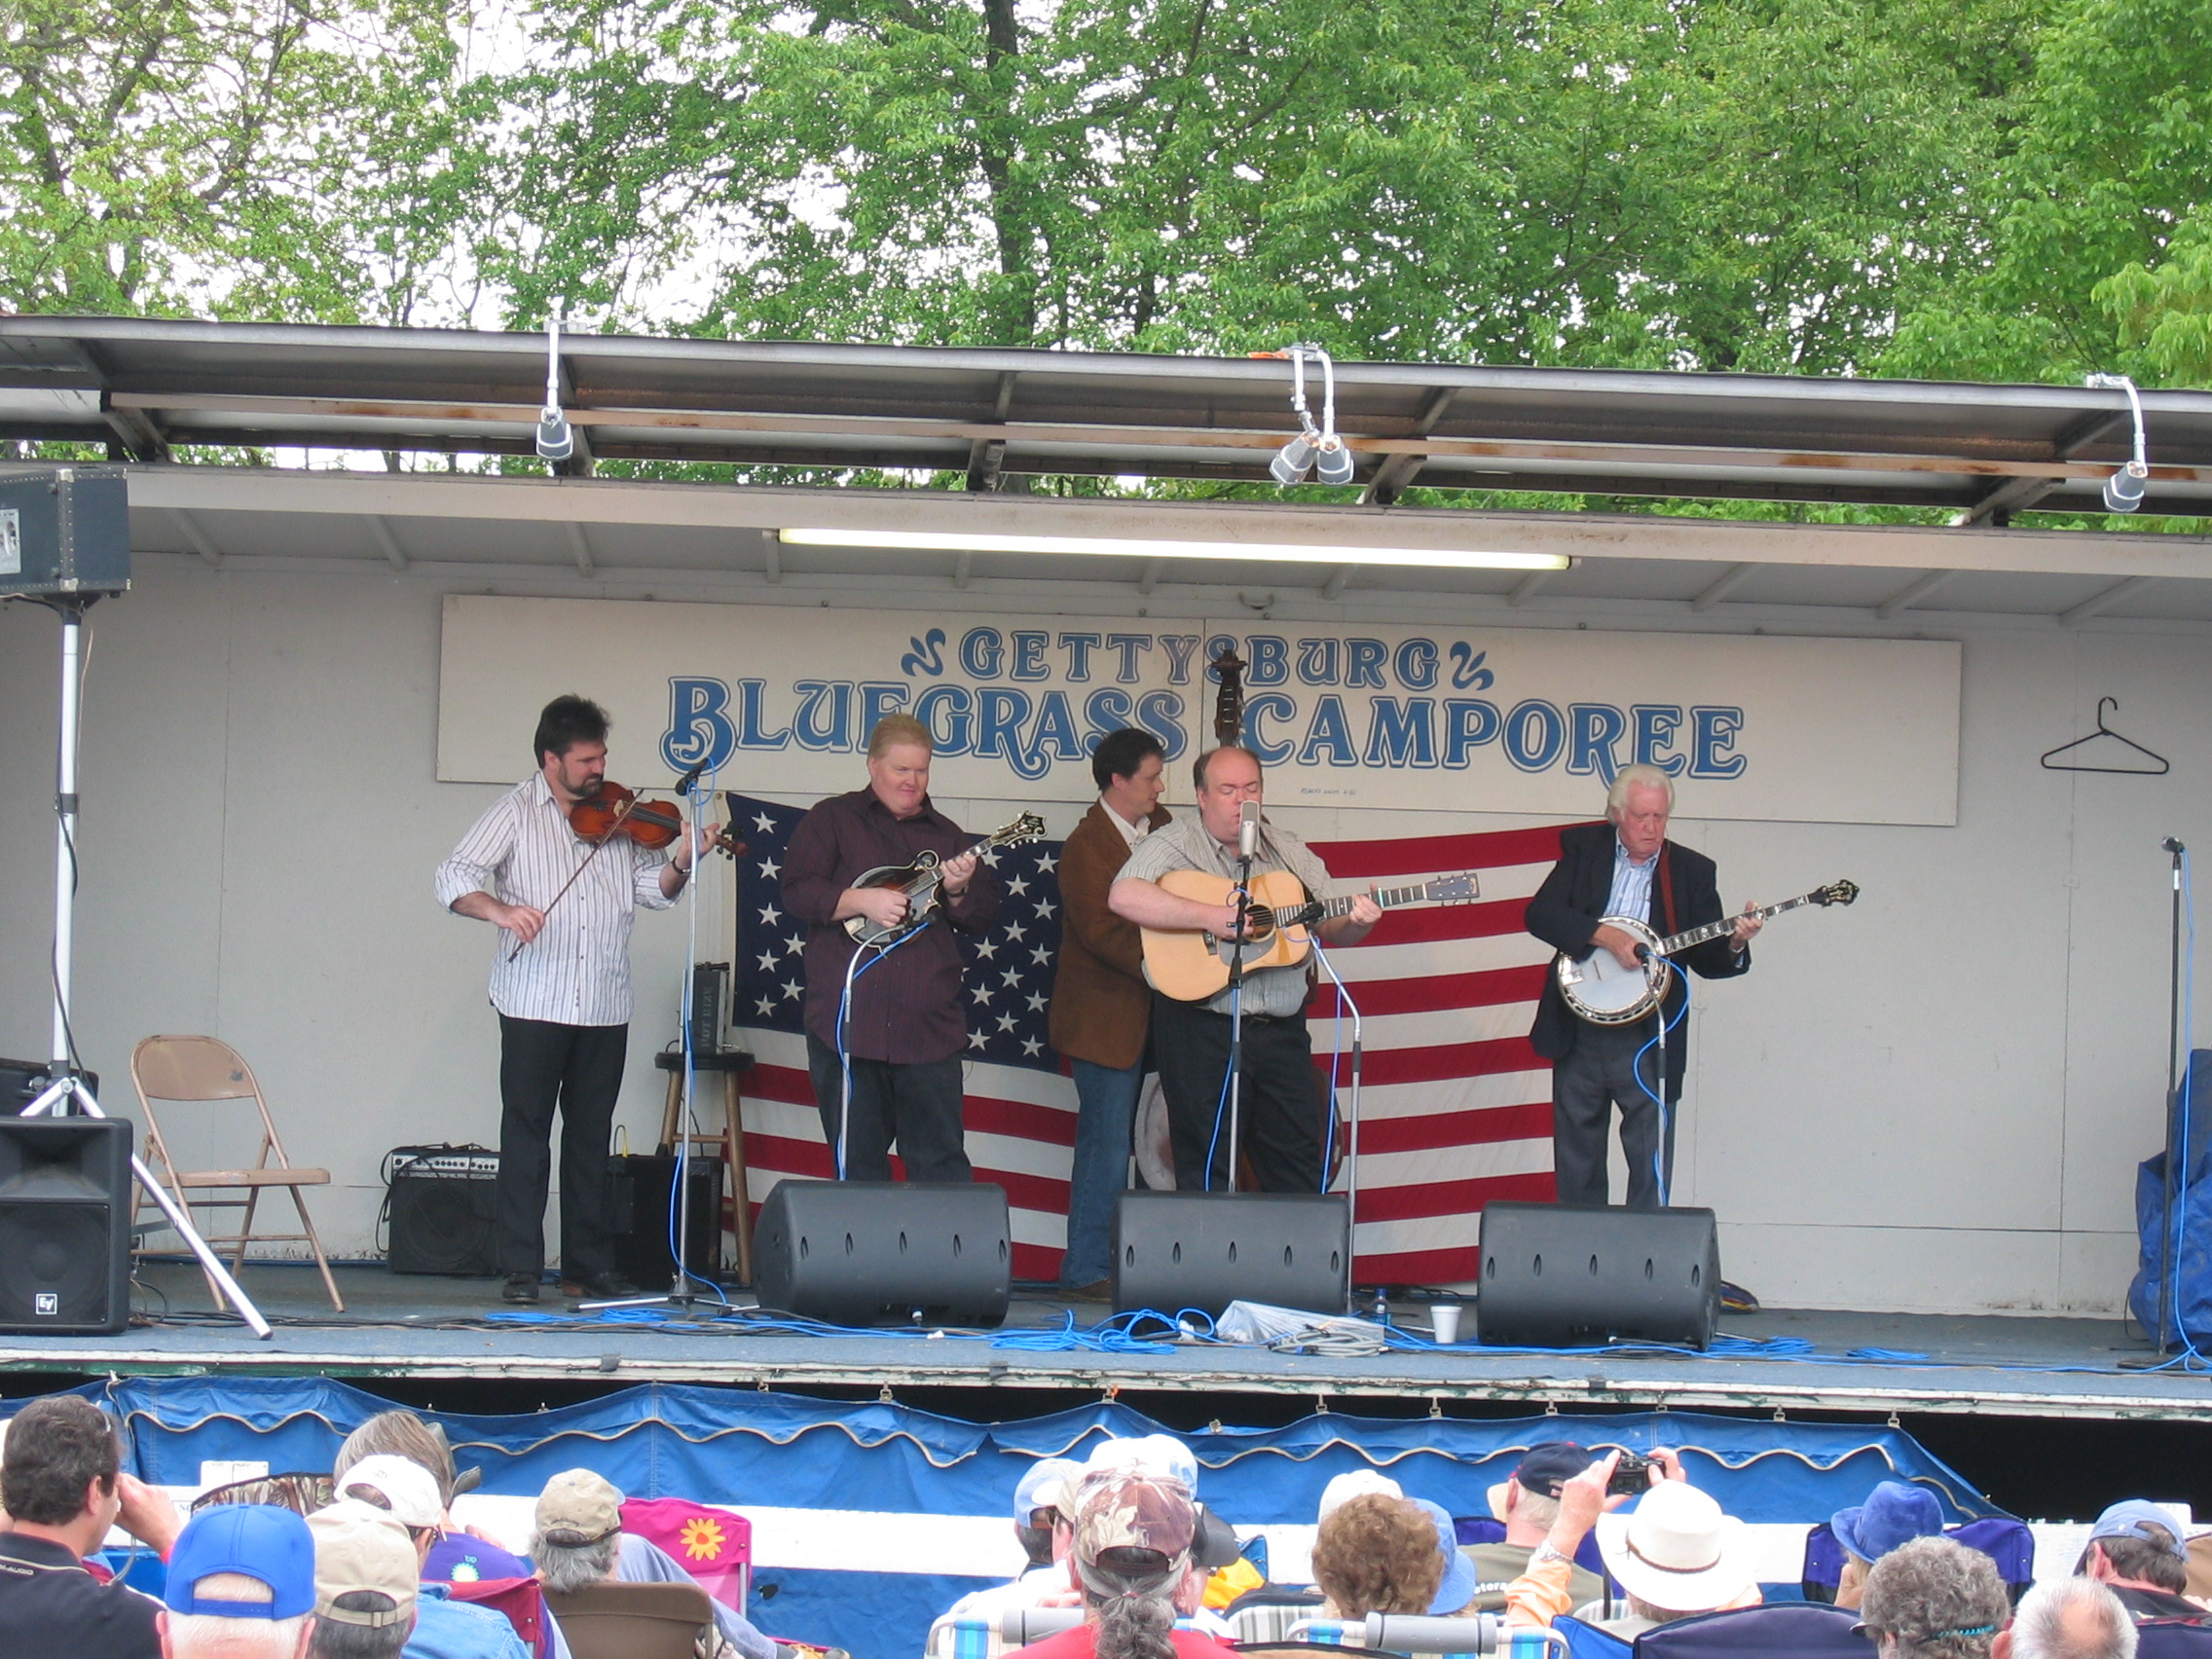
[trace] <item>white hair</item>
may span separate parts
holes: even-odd
[[[2088,1578],[2075,1577],[2046,1581],[2031,1588],[2017,1605],[2012,1624],[2012,1653],[2019,1659],[2132,1659],[2137,1650],[2137,1630],[2125,1606],[2104,1583]],[[2086,1644],[2080,1639],[2093,1632]]]
[[[559,1595],[569,1593],[610,1579],[616,1570],[623,1535],[618,1531],[579,1546],[557,1545],[538,1533],[532,1538],[531,1555],[544,1588]]]
[[[1672,778],[1658,766],[1642,763],[1635,763],[1622,768],[1616,775],[1607,792],[1606,808],[1608,818],[1614,817],[1624,808],[1630,789],[1637,787],[1650,787],[1664,791],[1670,814],[1675,804],[1675,790]]]
[[[175,1659],[292,1659],[300,1651],[302,1639],[313,1615],[307,1613],[281,1620],[204,1614],[183,1614],[171,1611],[166,1614],[167,1651]]]

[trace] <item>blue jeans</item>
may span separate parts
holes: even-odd
[[[1114,1068],[1075,1058],[1070,1062],[1079,1099],[1079,1119],[1071,1180],[1067,1246],[1060,1273],[1062,1286],[1075,1289],[1111,1277],[1114,1223],[1120,1196],[1126,1186],[1135,1113],[1145,1070],[1142,1058],[1126,1068]]]

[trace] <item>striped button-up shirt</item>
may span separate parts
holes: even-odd
[[[1651,919],[1651,887],[1658,857],[1656,853],[1641,863],[1632,859],[1623,845],[1616,839],[1613,877],[1604,914],[1624,916],[1648,923]]]
[[[537,937],[509,961],[516,940],[506,929],[496,929],[490,998],[498,1012],[511,1017],[594,1027],[628,1023],[634,1007],[627,948],[636,906],[665,910],[675,903],[659,887],[665,856],[619,837],[597,854],[574,834],[564,810],[540,773],[504,794],[481,817],[436,872],[434,891],[445,908],[471,892],[482,891],[502,902],[545,910],[569,877],[592,860],[550,913]]]

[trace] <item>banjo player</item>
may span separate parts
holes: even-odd
[[[1633,1208],[1658,1208],[1672,1188],[1675,1123],[1687,1055],[1686,991],[1677,973],[1670,973],[1657,1012],[1621,1023],[1599,1023],[1577,1016],[1555,975],[1548,975],[1530,1034],[1531,1046],[1553,1065],[1554,1159],[1558,1198],[1561,1203],[1604,1204],[1608,1201],[1606,1140],[1613,1108],[1620,1110],[1620,1139],[1628,1165],[1627,1204]],[[1571,961],[1605,952],[1633,975],[1645,972],[1642,940],[1604,918],[1625,916],[1663,936],[1721,921],[1714,861],[1665,838],[1675,795],[1671,778],[1657,766],[1635,764],[1622,768],[1607,791],[1606,822],[1569,827],[1561,832],[1561,856],[1526,909],[1528,932]],[[1749,903],[1727,932],[1678,952],[1671,961],[1707,978],[1733,977],[1750,970],[1749,943],[1763,922]],[[1656,1020],[1665,1019],[1665,1133],[1653,1095],[1660,1083]]]

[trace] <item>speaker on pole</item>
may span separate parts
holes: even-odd
[[[769,1194],[760,1212],[753,1240],[759,1306],[835,1324],[863,1325],[888,1321],[987,1326],[1004,1323],[1011,1297],[1011,1234],[1007,1192],[993,1183],[926,1184],[783,1180]]]
[[[0,1334],[113,1335],[125,1329],[129,1317],[129,1244],[131,1210],[131,1124],[113,1119],[0,1116]]]
[[[1343,1195],[1128,1191],[1122,1193],[1118,1210],[1112,1294],[1117,1311],[1147,1309],[1168,1313],[1190,1307],[1216,1316],[1233,1301],[1241,1300],[1339,1315],[1346,1311],[1350,1211]]]
[[[1492,1202],[1483,1211],[1480,1235],[1480,1287],[1475,1309],[1479,1341],[1486,1345],[1556,1347],[1602,1345],[1618,1339],[1709,1347],[1717,1326],[1721,1279],[1714,1211],[1704,1208],[1633,1209],[1595,1205]]]

